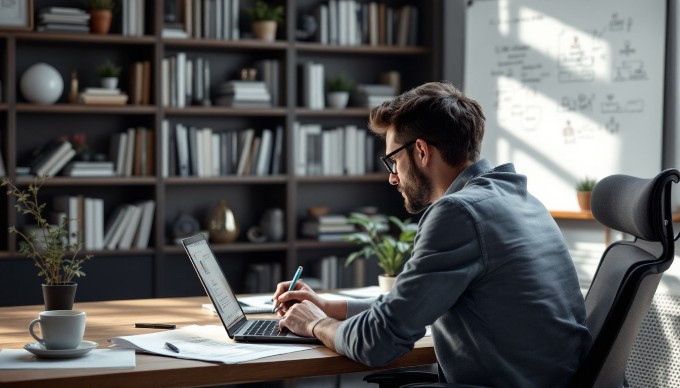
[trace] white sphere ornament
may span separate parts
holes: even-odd
[[[36,63],[27,69],[23,74],[20,81],[20,88],[24,98],[30,102],[47,105],[52,104],[59,100],[62,94],[64,86],[61,74],[51,65],[44,63]]]

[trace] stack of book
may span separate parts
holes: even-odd
[[[89,25],[90,15],[82,9],[69,7],[49,7],[41,10],[38,15],[38,24],[37,31],[54,32],[62,32],[89,33]]]
[[[336,214],[331,214],[310,218],[303,220],[301,228],[301,233],[304,237],[313,238],[322,241],[342,241],[343,238],[356,231],[354,224],[349,224],[347,216]]]
[[[62,172],[63,175],[71,177],[106,177],[115,176],[116,174],[114,167],[114,163],[110,161],[73,161],[66,165]]]
[[[76,152],[72,144],[68,140],[60,139],[56,139],[35,151],[29,167],[31,172],[36,176],[44,176],[51,177],[56,175],[76,154]]]
[[[232,80],[222,84],[219,89],[219,96],[216,101],[216,105],[220,105],[234,107],[271,107],[272,103],[272,99],[270,94],[264,81],[248,81]]]
[[[125,105],[128,100],[128,95],[119,89],[96,88],[92,87],[86,89],[80,93],[79,98],[80,103],[88,105]]]
[[[375,107],[379,105],[383,102],[395,96],[394,86],[382,84],[359,84],[357,86],[354,98],[356,105],[369,108]]]

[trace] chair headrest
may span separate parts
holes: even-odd
[[[611,228],[637,237],[649,241],[663,241],[665,228],[664,220],[670,218],[670,188],[666,189],[666,185],[680,180],[680,172],[675,169],[667,169],[651,179],[643,179],[626,175],[614,175],[604,178],[597,184],[592,193],[591,204],[593,216],[601,223]]]

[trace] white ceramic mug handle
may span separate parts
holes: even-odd
[[[40,319],[39,318],[31,321],[28,328],[29,330],[29,332],[33,338],[43,345],[45,345],[45,343],[44,339],[37,336],[34,332],[34,328],[35,324],[40,323]]]

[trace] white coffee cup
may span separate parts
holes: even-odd
[[[75,349],[82,341],[84,335],[86,315],[85,312],[69,310],[51,310],[38,313],[40,318],[32,320],[28,327],[30,335],[49,350]],[[39,323],[40,327],[40,331],[43,337],[38,337],[34,331],[34,326]]]

